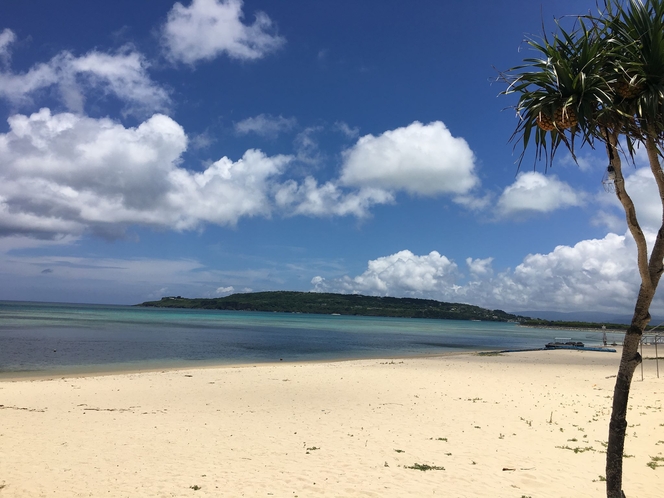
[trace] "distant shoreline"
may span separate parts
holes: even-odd
[[[521,327],[536,328],[540,329],[557,330],[583,331],[599,333],[599,334],[604,333],[620,334],[626,331],[618,328],[612,329],[604,329],[591,327],[587,327],[579,326],[581,327],[567,326],[545,325],[527,324],[519,323],[518,326]],[[629,326],[625,325],[625,329]]]

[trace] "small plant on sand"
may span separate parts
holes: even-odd
[[[657,463],[660,462],[664,462],[664,457],[657,456],[653,457],[651,455],[651,461],[646,464],[649,467],[654,470],[658,467],[664,467],[664,464]]]
[[[395,452],[399,453],[403,453],[406,451],[404,450],[398,449],[394,449]]]
[[[593,447],[590,446],[586,447],[578,447],[572,448],[567,445],[563,446],[556,446],[556,448],[565,449],[573,451],[575,453],[582,453],[588,451],[595,451]]]
[[[191,489],[196,491],[201,489],[201,487],[197,485],[192,485],[194,486],[190,486],[190,490]]]
[[[598,479],[593,479],[592,483],[593,482],[605,482],[606,480],[606,478],[604,476],[600,475],[599,474]]]
[[[421,464],[415,463],[411,466],[407,466],[406,468],[411,469],[423,471],[434,470],[445,470],[444,467],[440,466],[431,466],[427,464]]]

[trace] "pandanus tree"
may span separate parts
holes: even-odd
[[[555,34],[527,41],[535,55],[501,75],[507,86],[504,95],[515,94],[519,97],[516,106],[518,122],[511,140],[523,147],[519,160],[520,165],[529,146],[534,146],[536,161],[543,160],[549,168],[561,144],[576,158],[576,148],[601,146],[606,150],[608,162],[607,176],[625,213],[628,228],[636,243],[638,269],[641,281],[631,322],[626,331],[619,368],[616,378],[609,429],[606,463],[606,491],[609,498],[624,497],[622,463],[627,422],[626,418],[631,382],[635,370],[642,360],[638,348],[643,333],[650,320],[649,310],[664,269],[664,173],[660,161],[664,148],[664,0],[631,0],[627,2],[605,0],[601,12],[595,15],[577,16],[571,28],[556,27]],[[632,162],[639,147],[645,149],[662,204],[662,224],[649,247],[632,199],[625,187],[622,161]]]

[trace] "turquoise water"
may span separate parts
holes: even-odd
[[[591,332],[546,330],[524,327],[509,323],[276,313],[142,308],[121,306],[11,302],[0,302],[0,375],[85,371],[89,372],[213,364],[243,364],[282,361],[301,361],[413,356],[461,351],[493,350],[541,347],[555,337],[568,337],[594,346],[600,342],[601,334]]]

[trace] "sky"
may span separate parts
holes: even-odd
[[[133,304],[166,296],[217,297],[237,292],[276,290],[319,291],[428,298],[510,311],[530,310],[632,312],[639,284],[635,248],[616,198],[602,187],[607,161],[603,150],[580,149],[577,165],[562,148],[549,170],[529,153],[518,167],[519,148],[509,141],[517,122],[514,96],[499,95],[506,88],[497,76],[533,54],[523,40],[554,30],[554,19],[595,10],[595,0],[499,1],[383,0],[169,0],[94,2],[87,0],[5,0],[0,3],[0,300]],[[650,241],[661,223],[661,204],[642,153],[626,170],[626,184]],[[657,295],[652,310],[664,314],[664,301]]]

